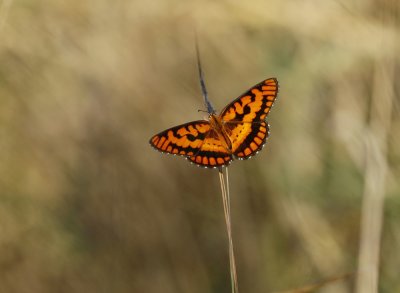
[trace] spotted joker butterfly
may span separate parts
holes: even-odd
[[[211,168],[226,166],[234,159],[247,159],[258,153],[264,145],[269,134],[269,126],[266,119],[277,96],[278,90],[278,82],[276,78],[269,78],[256,85],[229,104],[217,115],[208,99],[203,80],[201,68],[199,66],[202,87],[208,114],[208,120],[202,120],[194,121],[170,128],[154,136],[150,140],[150,144],[156,149],[162,152],[186,157],[189,161],[199,166]]]

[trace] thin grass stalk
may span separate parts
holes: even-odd
[[[321,282],[306,286],[301,288],[297,288],[292,290],[282,291],[278,291],[275,293],[305,293],[314,292],[318,289],[320,289],[335,282],[343,280],[353,276],[355,274],[353,273],[349,273],[337,276],[328,279]]]
[[[378,58],[375,63],[374,82],[371,105],[372,109],[366,144],[366,165],[364,178],[365,178],[362,204],[358,266],[358,271],[356,283],[356,293],[375,293],[379,291],[379,274],[381,241],[384,216],[384,212],[386,179],[389,167],[387,159],[388,145],[388,138],[391,127],[391,118],[394,95],[395,69],[394,52],[390,52],[385,56]],[[387,42],[389,43],[396,41],[392,39]]]
[[[229,247],[230,274],[231,278],[231,283],[232,293],[238,293],[238,286],[236,270],[235,258],[233,244],[231,228],[230,204],[229,185],[228,172],[226,167],[226,182],[225,180],[223,170],[222,168],[219,168],[219,174],[221,189],[223,206],[228,237]]]
[[[379,289],[379,275],[381,238],[383,223],[383,219],[385,195],[385,182],[388,171],[387,152],[387,137],[390,130],[393,93],[392,87],[393,83],[394,67],[388,63],[380,62],[376,64],[375,83],[376,90],[373,95],[372,100],[374,110],[371,115],[371,125],[368,135],[366,145],[366,158],[365,179],[362,204],[361,219],[360,243],[358,263],[358,272],[356,284],[356,292],[361,293],[376,293]]]
[[[229,182],[228,169],[228,167],[225,168],[226,185],[227,196],[228,202],[229,214],[230,216],[230,206],[231,208],[230,203],[231,203],[230,198]]]

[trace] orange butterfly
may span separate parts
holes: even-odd
[[[207,99],[204,83],[202,83],[203,90],[209,115],[208,120],[204,120],[194,121],[170,128],[154,136],[150,140],[150,145],[161,152],[184,156],[193,163],[203,167],[208,167],[212,168],[226,166],[234,159],[247,159],[256,154],[261,150],[264,145],[269,134],[269,125],[265,120],[277,96],[278,90],[278,82],[276,78],[271,78],[263,81],[252,88],[229,104],[217,115]]]

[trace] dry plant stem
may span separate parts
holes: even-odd
[[[330,278],[324,281],[304,287],[286,291],[280,291],[275,293],[302,293],[315,292],[315,290],[319,289],[332,283],[338,281],[349,278],[350,277],[354,275],[354,273],[350,273],[346,274]]]
[[[230,267],[231,283],[232,293],[238,293],[238,286],[236,270],[235,259],[233,245],[232,235],[231,228],[230,205],[228,173],[228,168],[226,168],[226,183],[225,181],[222,166],[219,170],[219,175],[221,186],[222,198],[224,210],[225,219],[227,230],[229,245],[229,253]]]
[[[379,283],[379,261],[381,233],[383,221],[384,200],[385,192],[385,181],[388,168],[387,159],[387,136],[390,130],[391,120],[392,103],[394,94],[393,84],[394,80],[394,59],[388,58],[384,58],[384,60],[377,60],[375,66],[374,86],[372,99],[370,127],[367,137],[366,144],[366,162],[364,190],[362,206],[360,239],[360,243],[358,263],[358,272],[356,284],[356,293],[374,293],[378,292]]]

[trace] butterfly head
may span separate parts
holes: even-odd
[[[222,122],[220,118],[215,114],[211,114],[208,116],[208,120],[210,124],[212,129],[217,129],[217,130],[222,128]]]

